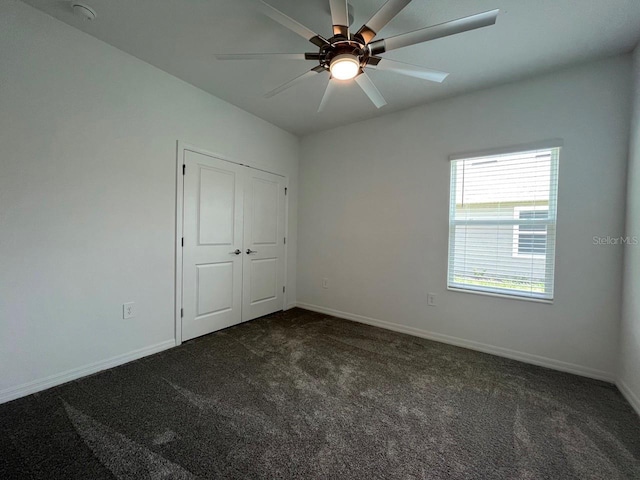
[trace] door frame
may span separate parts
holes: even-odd
[[[184,183],[183,168],[185,152],[189,151],[250,168],[279,176],[284,178],[285,189],[289,187],[289,177],[285,175],[258,167],[251,163],[239,161],[192,145],[178,140],[176,147],[176,179],[175,242],[175,277],[174,292],[175,343],[177,347],[182,344],[182,317],[181,313],[183,296],[183,251],[182,242],[184,227],[183,218],[184,196]],[[285,223],[284,227],[286,238],[289,238],[289,195],[285,195]],[[288,244],[284,243],[284,284],[287,285]],[[287,307],[287,294],[286,287],[283,297],[283,310]]]

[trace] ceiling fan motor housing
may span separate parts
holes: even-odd
[[[337,57],[344,58],[344,56],[351,56],[357,58],[361,69],[368,63],[369,55],[366,46],[354,39],[349,39],[343,36],[335,36],[330,39],[328,44],[321,46],[318,57],[321,66],[330,69],[331,64]]]

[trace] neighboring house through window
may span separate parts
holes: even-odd
[[[548,206],[532,206],[528,207],[514,207],[514,218],[524,222],[514,225],[513,244],[513,256],[517,258],[544,258],[546,254],[547,236],[547,228],[545,224],[541,223],[529,223],[530,220],[545,220],[548,216]]]
[[[544,300],[553,300],[554,285],[555,243],[557,201],[557,180],[560,145],[558,141],[551,145],[451,157],[449,255],[448,287],[452,289]]]

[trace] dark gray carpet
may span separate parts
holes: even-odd
[[[0,406],[0,479],[115,479],[272,478],[373,479],[640,479],[640,419],[612,385],[296,309],[221,331],[151,357]]]

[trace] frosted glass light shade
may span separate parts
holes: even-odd
[[[348,54],[337,55],[331,62],[330,69],[333,78],[339,80],[348,80],[356,77],[360,69],[360,64],[356,56]]]

